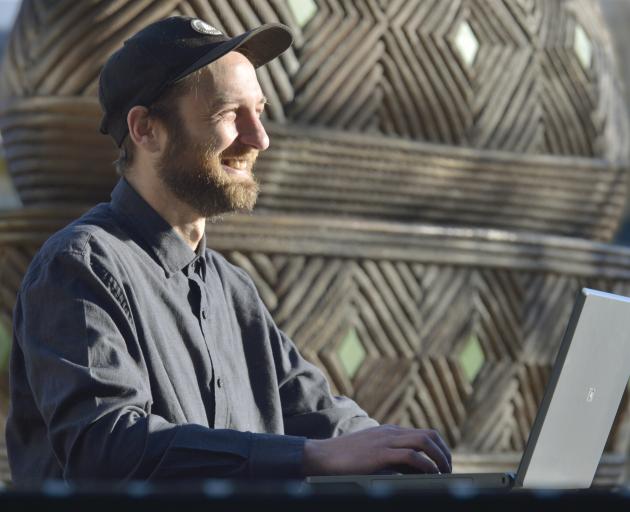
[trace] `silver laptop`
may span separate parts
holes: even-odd
[[[590,488],[618,408],[630,377],[630,298],[585,288],[579,294],[562,341],[544,396],[533,425],[517,473],[470,473],[435,475],[364,475],[309,477],[306,482],[314,485],[348,489],[358,486],[364,489],[442,489],[465,486],[480,488],[527,488],[576,489]]]

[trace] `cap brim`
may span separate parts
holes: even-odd
[[[261,26],[226,41],[218,46],[214,45],[211,50],[179,74],[172,82],[175,82],[218,59],[232,51],[242,48],[247,50],[247,56],[255,67],[261,66],[279,56],[291,46],[293,39],[290,29],[285,25],[277,23],[269,23]]]

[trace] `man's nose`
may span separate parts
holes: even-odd
[[[239,130],[239,138],[242,143],[252,147],[260,151],[266,150],[269,146],[269,138],[258,115],[253,115],[242,122],[238,128]]]

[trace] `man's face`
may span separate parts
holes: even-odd
[[[242,54],[231,52],[212,64],[209,71],[202,74],[196,87],[179,100],[179,118],[174,126],[168,126],[168,144],[157,164],[159,176],[174,195],[197,211],[201,216],[208,217],[238,210],[252,211],[257,197],[258,187],[252,172],[253,166],[259,152],[266,149],[270,143],[260,120],[265,102],[252,65]]]

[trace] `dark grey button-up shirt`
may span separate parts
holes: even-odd
[[[291,340],[277,328],[247,274],[207,248],[203,239],[196,254],[123,179],[112,193],[112,202],[98,206],[48,240],[33,261],[23,281],[14,311],[14,343],[11,360],[11,404],[7,427],[7,445],[13,478],[17,484],[49,478],[83,479],[96,478],[168,478],[232,476],[247,477],[300,476],[305,437],[324,438],[377,425],[350,399],[332,396],[323,374],[300,356]]]

